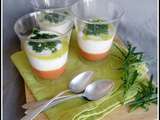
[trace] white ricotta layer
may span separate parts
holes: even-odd
[[[46,21],[40,22],[39,20],[39,23],[40,27],[42,30],[51,31],[57,32],[63,34],[67,31],[68,27],[71,25],[72,21],[68,20],[66,20],[61,24],[56,24],[58,25],[54,24],[48,23],[48,21]]]
[[[114,36],[110,39],[109,40],[105,40],[101,41],[89,39],[87,40],[83,40],[82,33],[79,33],[78,38],[78,43],[80,48],[85,52],[93,54],[99,54],[107,52],[110,48],[111,48]]]
[[[43,71],[49,71],[58,69],[65,65],[66,61],[67,63],[67,58],[68,52],[66,52],[66,53],[61,56],[62,57],[47,60],[39,59],[33,56],[29,55],[28,54],[28,58],[32,66],[33,67],[38,70]]]

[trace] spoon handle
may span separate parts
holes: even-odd
[[[81,97],[83,96],[83,92],[82,94],[73,95],[71,96],[67,96],[58,100],[54,101],[48,105],[47,109],[52,107],[58,104],[68,100],[76,98]]]
[[[48,103],[50,101],[48,100],[46,101],[45,101],[36,106],[31,108],[32,109],[27,109],[25,112],[25,114],[30,114],[37,108],[43,105]],[[64,98],[72,96],[73,95],[68,95],[64,96],[56,97],[57,98],[53,101],[52,102],[51,104],[54,102]],[[48,109],[50,107],[48,106],[41,111],[43,111]]]
[[[42,100],[44,101],[33,102],[22,105],[22,108],[27,109],[35,109],[35,108],[40,106],[48,102],[48,100]],[[54,98],[59,98],[59,96],[61,96],[66,93],[70,91],[71,90],[67,90],[63,91],[55,96]]]
[[[47,107],[52,107],[64,101],[79,97],[80,97],[84,94],[80,94],[76,95],[62,99],[61,99],[58,101],[56,101],[52,103],[53,100],[55,100],[55,98],[52,98],[51,101],[50,99],[48,103],[41,106],[35,109],[32,113],[28,114],[21,119],[22,120],[32,120],[42,111]]]
[[[42,105],[46,103],[48,100],[42,100],[44,101],[33,102],[22,105],[22,108],[25,109],[33,109]]]

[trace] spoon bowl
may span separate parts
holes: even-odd
[[[70,92],[71,91],[74,93],[80,93],[84,91],[88,84],[89,85],[91,83],[91,79],[93,76],[94,72],[92,71],[85,71],[87,72],[83,72],[78,75],[74,78],[72,80],[69,85]]]
[[[109,94],[113,90],[114,86],[114,82],[110,80],[98,80],[92,83],[87,86],[83,95],[83,96],[89,100],[97,100]]]

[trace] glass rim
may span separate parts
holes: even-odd
[[[52,9],[59,10],[64,9],[68,9],[72,7],[70,6],[72,6],[78,2],[79,1],[81,0],[77,0],[71,4],[65,5],[63,6],[62,4],[62,7],[51,6],[47,8],[42,8],[35,5],[34,5],[32,1],[31,2],[32,5],[34,10],[41,10]]]
[[[83,23],[94,24],[107,24],[115,22],[119,20],[120,20],[120,19],[125,13],[125,12],[124,8],[121,7],[115,3],[113,4],[116,5],[121,11],[121,12],[116,18],[110,19],[102,19],[105,21],[98,22],[90,21],[87,19],[81,17],[77,15],[75,15],[77,14],[73,12],[73,8],[72,6],[71,11],[73,15],[73,16],[81,21],[85,22]],[[79,1],[75,4],[79,4],[77,3],[81,1]],[[113,2],[112,1],[112,3],[113,3]]]
[[[64,37],[70,32],[72,31],[73,27],[73,20],[71,20],[72,22],[70,26],[68,28],[64,33],[60,33],[55,31],[47,30],[43,30],[45,31],[49,31],[47,32],[58,34],[58,36],[53,38],[45,39],[42,40],[38,39],[30,39],[30,38],[27,40],[37,42],[43,42],[52,41],[63,38]],[[28,18],[43,12],[44,11],[34,11],[36,12],[32,12],[22,16],[18,19],[16,21],[14,25],[14,30],[18,37],[21,38],[27,38],[29,35],[27,37],[19,34],[19,33],[16,29],[17,26],[19,22],[20,21],[26,18]],[[44,10],[47,11],[51,9],[49,9]]]

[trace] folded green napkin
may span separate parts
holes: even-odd
[[[79,55],[79,51],[76,40],[75,31],[73,31],[70,47],[69,56],[65,72],[62,76],[57,79],[59,80],[45,80],[41,79],[32,73],[31,67],[28,61],[24,52],[22,51],[16,53],[11,56],[11,58],[13,62],[22,76],[29,89],[31,90],[33,95],[37,100],[37,101],[51,98],[60,92],[64,90],[68,89],[68,85],[71,79],[75,76],[81,72],[88,70],[92,70],[95,71],[95,76],[93,80],[100,80],[104,79],[113,80],[115,83],[115,90],[120,87],[121,82],[120,78],[121,76],[121,72],[115,69],[120,67],[122,62],[118,60],[114,55],[120,55],[120,54],[115,47],[112,47],[109,54],[107,58],[101,61],[95,62],[91,62],[84,59]],[[105,115],[109,113],[121,105],[122,99],[122,90],[118,90],[115,94],[108,96],[102,98],[102,99],[95,101],[89,101],[83,98],[78,98],[67,101],[57,105],[55,107],[51,108],[45,112],[49,120],[96,120],[100,119]],[[126,102],[132,98],[135,94],[136,92],[133,90]]]

